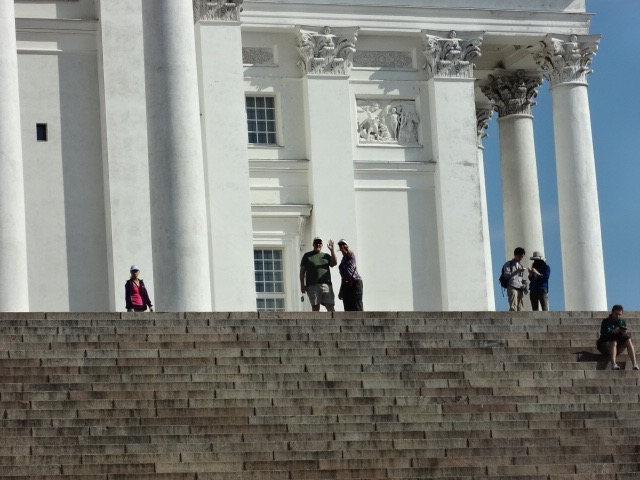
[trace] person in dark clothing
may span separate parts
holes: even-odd
[[[611,360],[613,370],[620,370],[620,366],[616,363],[616,357],[626,349],[633,366],[634,371],[639,369],[636,360],[635,351],[630,336],[627,332],[626,320],[622,319],[623,309],[622,305],[614,305],[609,316],[602,321],[600,329],[600,336],[596,345],[598,350],[602,353],[609,356]]]
[[[329,240],[328,245],[330,254],[322,253],[323,241],[320,237],[315,237],[313,241],[313,250],[305,253],[302,258],[300,265],[300,282],[302,294],[307,293],[313,311],[319,311],[322,304],[329,311],[334,311],[335,298],[332,286],[330,268],[334,267],[337,263],[337,259],[335,255],[333,240]]]
[[[140,269],[137,265],[131,265],[130,270],[131,277],[125,284],[125,294],[126,310],[129,312],[140,312],[145,311],[148,307],[151,312],[153,311],[153,306],[143,281],[140,277],[139,279]]]
[[[339,268],[341,276],[341,285],[338,297],[342,299],[345,311],[363,311],[363,281],[357,269],[355,254],[348,244],[346,240],[342,239],[337,243],[342,254],[342,259]]]
[[[548,282],[550,274],[550,268],[545,261],[542,252],[534,251],[533,256],[529,257],[533,262],[532,266],[529,270],[529,276],[528,276],[530,283],[529,287],[532,310],[536,311],[540,308],[541,311],[549,311],[548,300]]]

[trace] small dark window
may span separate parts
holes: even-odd
[[[37,123],[36,125],[36,129],[37,141],[48,141],[48,133],[47,124],[41,123]]]

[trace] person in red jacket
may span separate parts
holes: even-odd
[[[125,283],[125,294],[126,310],[129,312],[140,312],[145,311],[148,307],[150,311],[153,311],[153,306],[143,280],[139,277],[140,273],[140,268],[136,265],[132,265],[130,269],[131,278]]]

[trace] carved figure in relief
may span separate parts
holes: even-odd
[[[391,139],[391,138],[388,127],[387,128],[386,124],[381,122],[378,127],[378,139],[382,141],[387,141]]]
[[[352,29],[346,35],[337,35],[333,33],[331,28],[327,26],[319,32],[299,30],[296,45],[302,61],[297,63],[303,68],[303,74],[319,74],[348,75],[351,65],[357,39],[357,32]]]
[[[398,105],[397,110],[398,117],[397,118],[397,123],[395,127],[396,131],[395,133],[396,137],[396,139],[399,139],[399,135],[400,129],[402,122],[403,113],[402,112],[402,105]]]
[[[334,40],[335,36],[331,33],[331,29],[328,27],[324,27],[322,34],[315,35],[316,41],[318,56],[325,58],[333,54],[335,50],[335,44]]]
[[[314,47],[310,34],[303,33],[297,37],[297,49],[304,62],[310,60],[314,55]]]
[[[482,37],[478,37],[469,39],[462,39],[457,37],[457,32],[452,30],[448,34],[447,38],[426,34],[424,40],[424,48],[423,52],[426,57],[427,61],[424,67],[427,69],[430,76],[471,78],[473,70],[473,65],[472,60],[481,55]]]
[[[378,139],[378,134],[380,125],[379,116],[369,118],[365,119],[360,125],[360,137],[367,141],[376,140]]]
[[[396,140],[398,136],[399,122],[399,118],[398,111],[396,107],[391,107],[389,116],[390,122],[389,129],[392,139]]]
[[[410,144],[415,144],[418,142],[417,125],[419,121],[415,112],[410,110],[402,114],[399,128],[398,139],[399,143]]]
[[[350,36],[345,37],[340,40],[337,47],[336,52],[336,56],[348,62],[352,62],[353,56],[356,51],[355,44],[356,46],[358,32],[356,31]]]
[[[358,101],[358,120],[357,129],[360,143],[385,144],[418,145],[417,125],[419,124],[419,119],[412,101],[391,101],[387,102],[371,101]]]

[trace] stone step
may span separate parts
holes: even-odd
[[[136,416],[126,417],[119,416],[81,417],[81,418],[61,413],[59,417],[0,420],[0,429],[29,429],[50,433],[52,429],[80,429],[77,434],[88,434],[82,428],[90,428],[92,434],[134,435],[183,434],[198,430],[202,433],[254,433],[258,434],[286,432],[370,432],[374,431],[397,432],[436,432],[447,430],[473,431],[485,428],[494,430],[517,431],[524,429],[563,429],[640,427],[640,421],[637,410],[626,414],[607,412],[596,415],[590,412],[576,412],[566,411],[554,414],[539,412],[510,413],[497,411],[449,414],[360,415],[339,415],[307,416],[299,415],[226,419],[208,416],[178,417],[155,417],[141,409]]]
[[[598,337],[599,325],[587,326],[581,325],[537,326],[489,326],[466,328],[457,327],[423,326],[407,327],[395,326],[383,331],[371,326],[359,326],[356,330],[338,326],[321,329],[308,328],[304,332],[294,328],[266,327],[264,333],[246,329],[233,332],[221,332],[213,327],[122,327],[88,326],[30,327],[19,326],[0,327],[3,343],[56,343],[64,341],[147,342],[184,342],[197,341],[205,343],[222,342],[264,342],[268,332],[269,341],[274,342],[292,341],[296,342],[313,341],[319,342],[398,341],[420,341],[458,339],[530,339],[547,338],[555,340]]]
[[[329,342],[325,344],[318,342],[300,342],[290,341],[261,343],[264,348],[243,347],[241,342],[222,342],[209,344],[207,348],[201,348],[196,341],[186,349],[202,352],[202,357],[216,357],[251,356],[250,353],[259,353],[270,350],[283,353],[283,356],[288,356],[287,352],[295,351],[301,349],[306,357],[311,352],[320,354],[325,351],[351,351],[366,352],[370,355],[406,354],[423,356],[474,355],[482,357],[496,355],[562,355],[573,356],[580,355],[588,359],[588,354],[600,355],[595,346],[595,337],[579,344],[574,339],[569,349],[566,342],[532,340],[521,342],[498,340],[434,340],[414,342],[368,342],[364,341],[352,342]],[[78,348],[71,348],[65,342],[58,342],[52,348],[50,343],[36,344],[32,348],[27,344],[17,343],[5,345],[7,351],[3,353],[4,358],[11,358],[7,352],[33,352],[43,353],[43,359],[52,356],[45,351],[53,350],[57,356],[64,357],[64,353],[68,351],[76,358],[79,354],[73,350],[86,351],[96,350],[103,351],[114,351],[121,350],[128,351],[140,349],[123,349],[112,343],[111,348],[103,348],[107,344],[99,342],[90,342],[91,348],[87,348],[90,343],[78,344]],[[155,352],[158,357],[161,350],[164,356],[179,349],[173,348],[149,348],[153,344],[145,343],[139,348]],[[25,359],[40,358],[40,356],[21,353]],[[466,342],[466,344],[452,346],[452,342]],[[213,350],[220,353],[211,355]],[[268,356],[274,356],[273,352]]]
[[[47,412],[59,419],[60,415],[53,412],[77,412],[138,409],[155,410],[158,415],[167,411],[181,409],[194,415],[207,410],[211,415],[230,416],[264,416],[286,411],[297,415],[308,414],[354,413],[387,414],[414,413],[428,412],[433,413],[455,413],[459,410],[471,410],[478,406],[505,405],[517,405],[518,412],[541,411],[562,411],[564,407],[592,412],[610,410],[613,405],[617,412],[640,409],[639,397],[638,393],[620,394],[595,394],[519,395],[480,395],[467,392],[465,395],[405,397],[392,397],[369,404],[355,401],[357,397],[340,397],[342,401],[335,399],[321,401],[316,398],[294,397],[288,402],[284,399],[277,402],[265,402],[261,405],[253,401],[250,406],[243,407],[238,405],[224,406],[219,398],[188,399],[158,399],[153,393],[142,399],[86,398],[79,400],[32,400],[28,402],[17,400],[0,401],[0,406],[6,419],[27,418],[31,415],[41,415],[40,411]]]
[[[0,314],[0,478],[169,479],[213,479],[348,478],[352,479],[397,478],[483,479],[628,478],[639,475],[637,446],[640,428],[640,375],[630,370],[612,372],[594,347],[602,312],[563,313],[427,312],[233,313],[120,314],[82,313]]]
[[[220,348],[204,349],[200,348],[168,349],[149,348],[129,349],[106,348],[86,349],[70,349],[66,347],[42,350],[34,349],[30,350],[12,349],[6,351],[8,363],[3,362],[3,366],[26,366],[30,362],[37,367],[37,360],[41,360],[43,365],[50,364],[63,365],[84,364],[78,359],[91,358],[104,358],[103,364],[108,364],[115,359],[130,358],[171,358],[170,363],[179,363],[179,358],[192,358],[211,359],[209,363],[221,362],[258,363],[255,359],[264,358],[264,363],[273,363],[273,359],[304,361],[307,357],[311,361],[317,357],[338,358],[337,363],[346,363],[339,358],[344,357],[360,363],[369,363],[387,358],[387,362],[442,362],[448,359],[454,360],[458,359],[471,363],[476,359],[482,362],[493,362],[504,361],[507,357],[512,361],[520,361],[527,354],[529,361],[535,361],[536,356],[551,362],[555,359],[584,363],[594,363],[607,359],[589,347],[576,348],[572,351],[551,348],[541,349],[522,348],[483,350],[463,349],[457,348],[453,351],[443,348],[395,350],[391,349],[353,348],[343,349],[330,348],[314,349],[224,349]],[[149,360],[147,364],[167,363],[169,361]],[[88,360],[96,364],[102,364],[96,360]],[[233,360],[217,360],[227,358]]]
[[[600,323],[587,325],[582,324],[568,325],[503,325],[443,326],[434,321],[434,325],[420,325],[412,326],[394,325],[384,329],[380,327],[364,325],[352,328],[341,325],[334,325],[298,327],[285,327],[269,325],[236,328],[212,326],[193,326],[185,325],[158,327],[154,326],[118,326],[100,325],[68,326],[0,326],[0,332],[3,336],[2,341],[7,343],[20,342],[32,342],[36,343],[68,341],[123,341],[138,342],[151,341],[155,342],[170,341],[232,342],[236,341],[251,342],[263,342],[267,340],[274,342],[291,341],[346,342],[369,341],[420,341],[458,339],[529,339],[550,338],[556,340],[568,340],[597,337]]]

